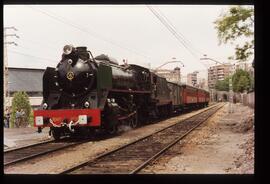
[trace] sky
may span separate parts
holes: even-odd
[[[208,66],[216,64],[210,61],[202,60],[203,54],[207,54],[207,56],[222,62],[228,62],[228,57],[234,55],[234,45],[228,44],[219,45],[217,34],[214,23],[221,13],[228,9],[229,5],[152,5],[149,7],[145,5],[4,5],[4,27],[14,26],[18,30],[7,29],[5,34],[17,34],[19,38],[10,36],[6,37],[6,42],[16,42],[18,46],[8,44],[7,49],[8,67],[38,68],[55,67],[60,60],[65,45],[70,44],[74,46],[86,46],[92,53],[94,57],[101,54],[105,54],[117,59],[119,64],[123,64],[123,59],[127,59],[128,63],[132,64],[136,64],[154,69],[163,64],[169,61],[181,61],[184,65],[178,62],[165,65],[161,69],[172,69],[179,66],[183,75],[195,71],[199,71],[199,76],[206,78],[206,71]],[[180,41],[170,32],[154,14],[151,9],[157,11],[166,17],[166,18],[181,37]]]

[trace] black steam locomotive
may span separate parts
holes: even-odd
[[[139,122],[143,122],[152,117],[163,116],[167,116],[174,110],[185,108],[184,99],[181,98],[185,88],[173,83],[169,84],[166,79],[158,76],[146,68],[136,65],[119,65],[115,59],[102,54],[94,58],[91,52],[85,47],[74,47],[66,44],[61,60],[56,68],[47,67],[44,73],[43,80],[43,101],[41,105],[42,109],[34,111],[35,126],[40,130],[45,127],[50,127],[50,131],[55,139],[59,139],[61,135],[75,133],[89,133],[97,128],[106,130],[109,134],[116,134],[117,128],[120,124],[127,124],[134,128],[137,127]],[[208,104],[205,97],[205,101],[190,103],[193,105],[203,104],[204,105]],[[173,99],[177,97],[177,102]],[[174,89],[178,91],[172,91]]]

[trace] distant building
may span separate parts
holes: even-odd
[[[197,76],[198,72],[195,71],[195,72],[187,74],[187,84],[193,86],[197,86],[198,82],[197,81]]]
[[[8,67],[8,86],[7,91],[8,95],[7,102],[7,106],[11,106],[12,101],[14,93],[18,92],[19,91],[24,91],[28,94],[30,103],[33,108],[37,107],[41,104],[42,100],[42,80],[45,69],[39,69],[19,68],[14,68],[10,67],[9,69]]]
[[[180,69],[181,68],[178,67],[174,68],[174,70],[162,69],[157,70],[156,73],[158,75],[167,79],[167,81],[178,83],[182,82],[181,81],[180,75],[181,75]]]
[[[228,76],[230,75],[232,71],[233,65],[229,64],[224,64],[220,65],[217,65],[209,68],[208,71],[208,85],[209,89],[214,89],[215,87],[216,82],[219,80],[223,80]]]
[[[198,81],[198,85],[197,83],[196,87],[201,88],[207,90],[208,90],[207,83],[206,79],[204,78],[199,78]]]

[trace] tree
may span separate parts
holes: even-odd
[[[215,86],[215,89],[219,91],[229,91],[229,81],[230,77],[227,77],[223,80],[218,81],[220,80],[218,80]]]
[[[220,19],[219,17],[214,23],[218,33],[219,43],[219,44],[223,43],[226,44],[229,40],[231,44],[237,44],[236,45],[235,51],[235,56],[230,56],[229,59],[232,59],[240,61],[245,61],[249,59],[252,54],[253,56],[254,42],[254,7],[233,6],[229,8],[229,11],[225,12],[226,13],[220,15]],[[242,39],[249,40],[244,43],[245,44],[240,45],[235,43],[240,40],[244,40]]]
[[[245,90],[247,91],[251,88],[252,82],[252,80],[249,73],[248,72],[241,69],[238,69],[232,77],[233,89],[234,92],[244,92]]]
[[[13,97],[12,103],[11,118],[11,127],[14,127],[15,117],[16,111],[22,109],[24,110],[25,114],[25,122],[29,122],[29,116],[31,112],[31,108],[28,95],[27,96],[26,92],[20,91],[21,92],[16,92]]]
[[[34,115],[32,107],[30,112],[29,119],[29,124],[32,126],[34,126]]]

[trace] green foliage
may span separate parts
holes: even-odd
[[[226,77],[224,80],[218,81],[217,82],[215,86],[215,89],[219,91],[229,91],[229,81],[230,77]]]
[[[255,86],[254,83],[254,78],[250,76],[251,82],[250,86],[250,90],[253,91]]]
[[[254,23],[254,8],[252,7],[247,8],[242,6],[233,6],[225,13],[221,15],[219,19],[217,19],[214,23],[216,28],[218,32],[218,37],[221,45],[221,43],[222,43],[226,44],[229,40],[232,45],[239,37],[251,38],[251,41],[247,42],[245,42],[245,44],[241,46],[237,45],[235,49],[235,57],[229,57],[229,59],[233,59],[241,61],[245,61],[253,54],[254,44],[254,29],[253,31]]]
[[[11,119],[10,124],[11,122],[11,127],[14,127],[15,119],[15,115],[17,110],[19,110],[23,109],[25,113],[25,121],[28,122],[29,122],[29,116],[31,112],[31,108],[28,95],[27,96],[26,92],[20,91],[21,92],[16,92],[13,96],[12,104],[11,115]]]
[[[33,109],[31,109],[29,117],[29,123],[33,128],[34,124],[34,116]]]
[[[236,54],[235,60],[244,61],[246,61],[253,53],[253,49],[254,45],[252,42],[252,44],[248,42],[244,42],[246,43],[241,47],[238,45],[236,46],[235,51],[235,56]]]
[[[247,91],[251,88],[252,82],[252,80],[249,73],[248,72],[241,69],[238,69],[232,77],[233,89],[234,92],[244,92],[245,90]]]

